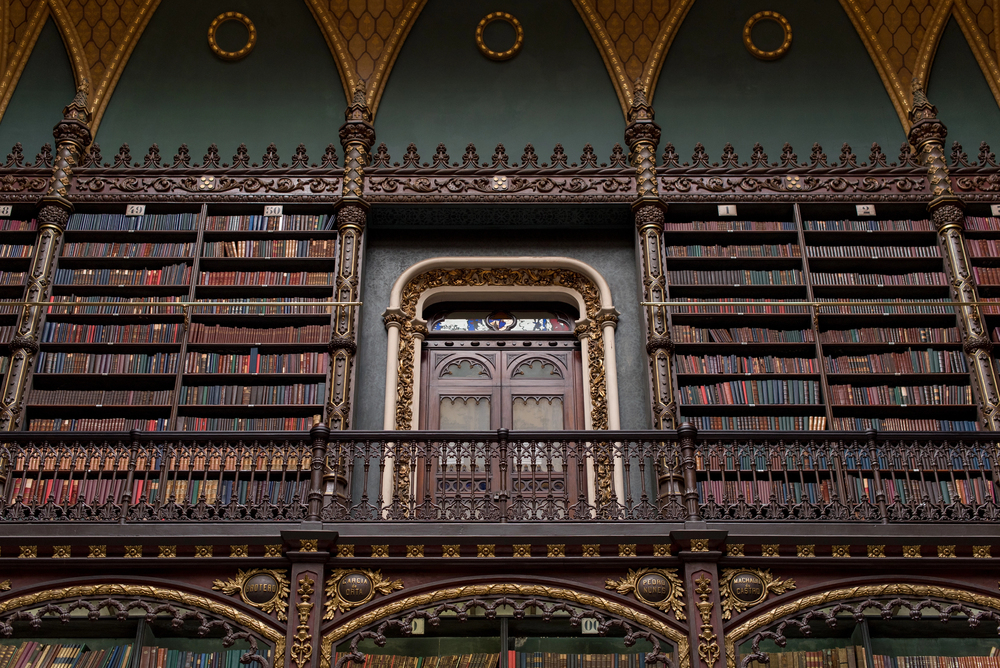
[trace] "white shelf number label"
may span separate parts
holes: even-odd
[[[126,216],[141,216],[145,215],[145,204],[128,204],[126,210]]]
[[[993,216],[1000,216],[1000,204],[995,204],[991,205],[991,212]]]
[[[876,216],[874,205],[868,204],[861,204],[856,206],[856,211],[858,216]]]
[[[580,626],[582,635],[595,635],[599,633],[599,624],[597,619],[586,617],[580,620],[581,622]]]
[[[0,217],[10,217],[12,214],[12,205],[0,205]]]
[[[283,215],[282,213],[283,207],[282,205],[265,205],[264,210],[264,217],[279,217]]]
[[[718,216],[737,216],[737,209],[735,205],[718,205]]]

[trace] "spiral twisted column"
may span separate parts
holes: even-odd
[[[37,216],[39,230],[29,271],[24,300],[28,302],[41,302],[46,300],[51,282],[54,260],[59,251],[68,220],[75,207],[67,196],[70,180],[81,155],[92,140],[90,125],[91,115],[88,109],[89,82],[84,81],[70,104],[63,109],[63,118],[53,129],[56,147],[48,191],[40,200]],[[0,431],[17,430],[21,418],[28,374],[33,360],[39,349],[38,337],[43,311],[42,306],[24,306],[21,310],[15,335],[10,343],[10,363],[4,378],[3,394],[0,403]]]
[[[911,128],[908,139],[916,149],[922,163],[927,167],[932,194],[928,208],[939,236],[939,242],[944,252],[945,265],[948,272],[953,300],[963,303],[958,308],[964,337],[963,346],[973,380],[973,388],[976,395],[980,423],[986,430],[995,431],[1000,427],[1000,385],[992,356],[993,345],[981,309],[977,304],[979,298],[975,277],[968,258],[964,232],[965,226],[964,203],[952,189],[944,149],[944,141],[947,135],[947,128],[937,117],[937,108],[929,102],[922,88],[915,81],[913,88],[913,107],[910,113]]]

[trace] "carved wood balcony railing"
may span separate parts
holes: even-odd
[[[987,433],[757,433],[750,437],[726,432],[698,432],[687,424],[675,432],[349,432],[332,434],[321,424],[310,432],[124,433],[9,433],[0,446],[0,522],[300,522],[494,522],[501,523],[704,520],[718,522],[979,522],[1000,520],[997,442]]]

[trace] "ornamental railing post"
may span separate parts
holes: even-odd
[[[311,473],[307,521],[320,521],[324,494],[324,470],[327,452],[327,444],[331,433],[329,428],[320,421],[316,421],[310,432],[312,443]]]
[[[680,440],[684,488],[684,503],[687,515],[685,521],[701,521],[700,509],[697,489],[696,466],[696,449],[697,429],[690,422],[684,422],[677,431]]]
[[[888,517],[886,500],[886,496],[880,472],[880,462],[878,454],[878,432],[874,429],[870,429],[865,432],[869,450],[872,457],[872,467],[874,475],[875,494],[875,498],[879,511],[882,524],[888,523]]]
[[[498,450],[500,477],[500,490],[498,496],[500,511],[500,522],[504,524],[507,520],[508,501],[509,499],[508,476],[508,443],[509,431],[505,428],[501,428],[497,430],[498,444]]]

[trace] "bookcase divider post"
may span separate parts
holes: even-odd
[[[701,510],[698,497],[696,471],[696,462],[695,453],[697,434],[697,428],[689,422],[684,422],[678,430],[678,436],[680,441],[684,487],[684,501],[686,513],[686,521],[696,522],[701,521]]]
[[[886,501],[886,497],[881,476],[879,462],[877,456],[877,451],[878,445],[877,441],[878,433],[876,429],[870,429],[865,432],[867,438],[868,446],[872,454],[872,464],[875,492],[876,495],[875,500],[878,507],[882,524],[888,524],[888,514]]]

